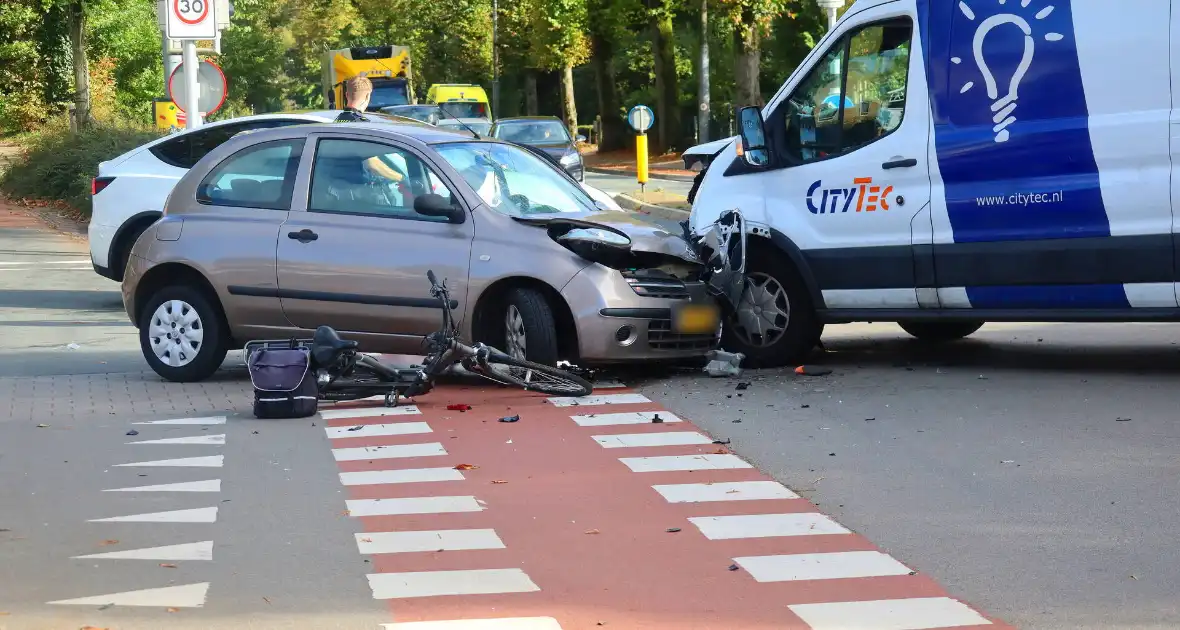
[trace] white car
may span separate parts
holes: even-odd
[[[116,281],[122,281],[128,255],[139,236],[161,216],[166,199],[180,178],[206,154],[239,133],[253,130],[300,124],[331,122],[341,113],[337,110],[313,111],[255,115],[205,124],[196,130],[179,132],[151,142],[98,165],[98,173],[92,184],[92,215],[88,230],[92,264],[96,273]],[[602,191],[583,184],[583,188],[602,208],[621,210],[611,197]],[[380,114],[367,113],[368,116],[385,117]]]

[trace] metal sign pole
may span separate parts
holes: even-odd
[[[199,64],[196,52],[196,40],[187,39],[182,42],[183,68],[185,87],[185,101],[186,129],[194,129],[200,127],[202,122],[199,110],[199,87],[198,82]]]

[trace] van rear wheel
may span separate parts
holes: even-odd
[[[981,321],[917,322],[899,322],[899,326],[907,333],[920,340],[930,342],[948,342],[964,338],[976,332],[985,324]]]
[[[823,331],[823,325],[819,323],[810,295],[791,262],[783,256],[763,251],[752,251],[747,261],[747,286],[736,312],[723,326],[721,346],[728,350],[743,353],[746,357],[744,367],[775,367],[800,364],[816,345]]]

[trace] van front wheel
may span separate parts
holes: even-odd
[[[948,342],[964,338],[979,330],[985,323],[980,321],[950,321],[948,322],[899,322],[899,326],[907,333],[920,340],[930,342]]]
[[[796,365],[802,362],[814,347],[822,334],[823,326],[819,323],[810,297],[803,282],[789,261],[782,257],[764,252],[752,252],[748,260],[747,285],[736,313],[723,325],[722,346],[728,350],[742,353],[747,357],[743,365],[750,368]]]

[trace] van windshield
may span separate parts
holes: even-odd
[[[554,166],[521,147],[493,142],[458,142],[435,145],[436,151],[456,169],[489,207],[503,214],[516,216],[594,212],[596,208],[593,201],[581,187],[556,170]]]

